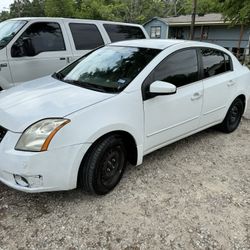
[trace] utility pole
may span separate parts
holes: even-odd
[[[196,13],[197,5],[197,0],[193,0],[193,5],[192,18],[190,32],[190,40],[194,40],[195,24]]]

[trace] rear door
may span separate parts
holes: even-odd
[[[67,65],[67,58],[72,54],[68,39],[62,24],[61,21],[49,21],[32,21],[30,24],[20,37],[13,41],[8,47],[8,55],[9,63],[14,83],[27,81],[51,74],[54,72]]]
[[[236,82],[234,75],[232,64],[230,56],[223,52],[215,49],[209,48],[201,48],[200,51],[202,60],[203,68],[204,99],[201,122],[200,125],[202,127],[212,124],[220,122],[224,117],[227,111],[228,102],[231,100],[237,87]]]

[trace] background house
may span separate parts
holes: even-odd
[[[246,48],[249,47],[250,28],[241,30],[241,26],[237,25],[233,27],[230,27],[230,24],[224,21],[222,14],[208,14],[202,16],[198,15],[196,16],[195,33],[194,39],[198,41],[203,41],[212,43],[220,45],[228,49],[234,53],[236,53],[238,48],[240,46],[240,53],[243,53]],[[160,38],[189,39],[190,35],[191,15],[182,15],[180,16],[164,18],[155,17],[150,20],[144,24],[144,26],[151,38]],[[239,46],[239,41],[241,34],[242,33],[241,41]]]

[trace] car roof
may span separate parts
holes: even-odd
[[[71,18],[53,17],[21,17],[17,18],[13,18],[8,20],[21,20],[28,21],[35,20],[42,21],[51,20],[55,21],[60,20],[65,20],[75,22],[84,22],[84,21],[88,22],[92,22],[106,24],[117,24],[131,26],[136,26],[141,27],[143,26],[139,24],[129,23],[120,22],[108,21],[101,20],[87,19]]]
[[[175,45],[181,45],[181,48],[200,47],[205,47],[217,49],[225,52],[229,54],[231,54],[229,51],[224,48],[220,46],[215,44],[197,41],[189,40],[168,39],[139,39],[135,40],[129,40],[117,42],[115,42],[109,45],[117,46],[134,47],[145,48],[158,49],[163,50]]]
[[[136,40],[129,40],[117,42],[110,44],[113,46],[117,46],[134,47],[147,48],[164,50],[165,49],[173,45],[174,45],[186,42],[185,41],[185,40],[167,39],[140,39]]]

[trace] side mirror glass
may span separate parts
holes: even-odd
[[[161,81],[154,81],[150,86],[149,92],[154,95],[166,95],[175,94],[177,90],[177,87],[174,85],[170,83]]]

